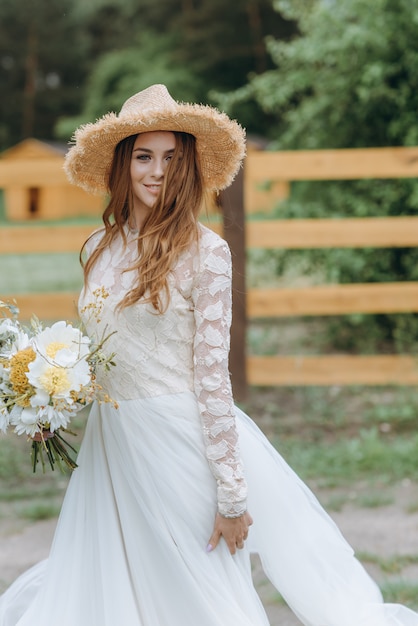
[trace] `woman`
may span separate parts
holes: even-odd
[[[205,194],[221,189],[231,182],[244,156],[244,133],[240,126],[210,107],[175,103],[163,85],[156,85],[128,99],[118,116],[111,114],[78,130],[65,167],[70,180],[90,191],[108,191],[110,199],[103,216],[104,227],[85,243],[85,286],[80,299],[80,312],[92,337],[114,332],[106,345],[118,364],[98,382],[119,406],[93,404],[78,462],[65,498],[50,557],[19,578],[0,600],[0,626],[239,626],[268,626],[268,620],[251,581],[249,550],[259,552],[266,573],[304,624],[316,626],[418,626],[418,614],[400,605],[384,605],[379,592],[327,514],[248,417],[233,405],[228,372],[229,329],[231,314],[231,258],[224,240],[196,222]]]

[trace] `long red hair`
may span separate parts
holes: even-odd
[[[197,222],[197,217],[204,200],[204,192],[203,179],[195,143],[195,137],[187,133],[174,132],[176,139],[175,151],[166,171],[161,192],[154,207],[145,220],[138,236],[138,260],[129,270],[137,269],[138,275],[137,283],[125,296],[119,304],[121,308],[131,305],[141,299],[152,304],[158,313],[164,312],[169,301],[168,276],[180,254],[198,239],[199,233]],[[120,235],[126,244],[126,236],[124,227],[133,213],[133,196],[130,173],[131,157],[137,134],[124,139],[116,146],[108,178],[109,202],[102,216],[105,232],[99,244],[83,266],[85,283],[87,282],[91,269],[105,249]]]

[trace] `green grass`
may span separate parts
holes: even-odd
[[[390,581],[380,586],[385,602],[392,603],[397,603],[405,605],[412,609],[418,610],[418,584],[410,583],[406,581],[401,580],[397,581]]]
[[[329,487],[364,481],[392,484],[405,478],[416,480],[418,476],[418,390],[406,387],[309,387],[301,388],[251,389],[246,402],[241,404],[242,409],[251,415],[288,462],[302,478]],[[388,495],[365,499],[361,506],[383,506]],[[342,507],[341,503],[335,502],[332,507]]]
[[[24,513],[26,505],[30,510],[32,503],[41,501],[54,502],[61,497],[67,486],[70,475],[68,472],[63,473],[57,468],[53,471],[47,466],[44,474],[40,466],[33,474],[31,458],[31,445],[25,436],[18,436],[10,430],[7,435],[0,434],[0,503],[4,503],[4,506],[16,503],[22,503],[17,513],[21,515],[21,510],[26,518],[31,513]],[[83,410],[73,420],[71,426],[73,431],[77,433],[77,437],[67,436],[71,444],[77,449],[81,443],[88,410]],[[54,506],[55,515],[58,511],[60,506]]]
[[[360,496],[356,499],[356,504],[363,508],[376,508],[388,506],[394,503],[394,498],[388,494],[377,492],[369,492],[371,493],[364,494]]]
[[[358,552],[356,556],[361,562],[377,565],[384,574],[400,574],[404,568],[413,565],[418,565],[418,554],[404,555],[395,555],[388,557],[384,557],[366,552]]]
[[[5,296],[11,293],[20,293],[58,291],[78,291],[82,285],[82,270],[76,253],[62,253],[60,254],[45,254],[5,255],[0,257],[1,268],[0,277],[0,295]]]
[[[5,491],[0,494],[0,502],[16,502],[20,500],[29,500],[35,497],[48,499],[56,496],[61,493],[61,488],[59,485],[55,486],[54,485],[43,487],[42,485],[35,490],[32,484],[27,486],[17,487],[10,491]]]
[[[61,503],[55,503],[42,502],[40,501],[32,503],[21,510],[20,514],[22,518],[32,521],[39,521],[43,520],[52,519],[58,516],[60,509]]]
[[[0,250],[0,297],[12,293],[22,293],[56,291],[78,291],[82,285],[82,271],[80,266],[78,253],[50,253],[15,254],[2,255]],[[37,227],[50,224],[64,226],[68,224],[77,225],[92,224],[92,231],[99,221],[90,217],[75,217],[61,220],[39,221],[29,224],[33,226],[34,237],[38,236]],[[5,225],[16,227],[27,227],[29,222],[7,222],[4,217],[4,207],[2,210],[2,198],[0,193],[0,226]]]
[[[276,440],[276,445],[291,466],[305,479],[323,479],[322,486],[335,486],[365,479],[387,482],[395,481],[418,476],[418,435],[406,437],[400,436],[388,440],[380,435],[376,428],[362,430],[356,437],[344,438],[335,441],[331,444],[327,442],[320,443],[316,442],[310,445],[292,438],[282,442]]]
[[[5,214],[4,205],[4,200],[2,200],[1,189],[0,192],[0,226],[24,227],[33,226],[34,228],[49,225],[59,226],[60,225],[87,225],[89,224],[96,225],[101,222],[100,216],[76,215],[58,219],[39,219],[16,221],[7,219]]]
[[[323,504],[324,508],[329,512],[333,511],[340,512],[349,499],[349,497],[346,493],[342,494],[337,493],[331,495]]]

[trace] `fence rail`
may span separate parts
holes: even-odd
[[[247,214],[271,208],[275,198],[275,189],[284,196],[278,184],[306,180],[314,181],[399,178],[418,177],[418,147],[282,152],[250,152],[246,163],[244,188],[248,197],[252,197],[253,205],[245,207]],[[415,385],[418,381],[418,360],[408,355],[375,355],[371,356],[349,355],[289,356],[251,356],[247,358],[247,373],[249,383],[259,385],[350,385],[355,384],[378,385],[394,384]],[[304,219],[251,222],[247,225],[246,236],[247,247],[299,249],[317,248],[414,247],[418,245],[418,217],[377,217],[353,219]],[[249,290],[247,300],[248,317],[273,317],[307,315],[341,315],[353,313],[401,313],[418,311],[418,282],[345,285],[323,285],[300,289],[283,289]]]
[[[292,249],[323,248],[400,247],[415,247],[418,243],[418,217],[377,217],[371,218],[317,219],[246,221],[245,234],[248,248],[276,249],[281,248]],[[31,226],[13,226],[0,228],[0,254],[17,254],[51,252],[71,252],[78,251],[91,232],[101,224],[86,225],[40,226],[35,224]],[[210,224],[211,228],[220,233],[222,232],[222,225],[215,222]]]
[[[301,316],[324,316],[357,313],[368,314],[418,312],[418,282],[401,283],[338,285],[332,285],[304,288],[250,289],[247,294],[248,314],[250,318],[267,318]],[[24,294],[7,294],[3,299],[18,301],[22,319],[29,319],[34,312],[40,317],[48,317],[46,319],[75,318],[78,292],[64,292],[48,292]]]
[[[70,252],[75,252],[79,251],[83,243],[97,226],[93,224],[86,225],[42,226],[35,224],[31,226],[22,226],[0,227],[0,254],[7,254],[51,253]]]
[[[418,372],[417,361],[414,357],[405,355],[374,355],[370,356],[356,355],[335,355],[305,356],[249,356],[247,364],[248,378],[249,384],[263,386],[281,386],[316,385],[320,386],[335,385],[418,385]]]
[[[325,150],[291,151],[269,152],[252,152],[246,162],[246,180],[251,185],[255,183],[267,185],[271,184],[278,180],[292,181],[311,180],[347,180],[377,178],[377,179],[414,177],[418,176],[418,147],[389,147],[387,148],[373,148]]]
[[[314,248],[344,248],[377,247],[415,247],[418,242],[418,217],[378,217],[374,218],[316,219],[278,220],[252,221],[247,222],[246,231],[247,247],[252,248],[271,248],[301,249]]]

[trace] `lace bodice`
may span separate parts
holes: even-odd
[[[208,461],[218,484],[218,505],[220,513],[227,516],[241,515],[246,509],[246,487],[239,455],[234,409],[228,368],[229,336],[231,317],[231,259],[228,246],[220,237],[201,225],[201,239],[180,257],[169,278],[170,303],[164,314],[157,314],[152,305],[141,301],[123,309],[117,309],[117,305],[135,282],[135,271],[122,271],[131,266],[137,255],[136,236],[126,229],[127,241],[126,247],[120,237],[103,253],[91,271],[88,285],[81,294],[79,304],[81,316],[91,337],[99,339],[114,332],[105,343],[104,350],[109,353],[115,352],[116,367],[103,374],[99,382],[114,400],[125,400],[191,391],[197,395]],[[99,230],[87,243],[87,254],[91,252],[102,236]]]

